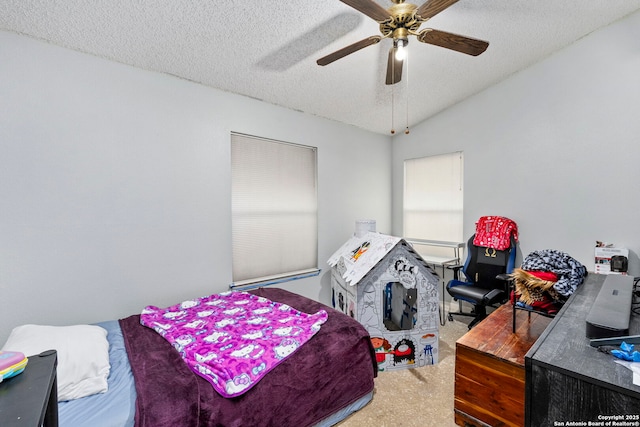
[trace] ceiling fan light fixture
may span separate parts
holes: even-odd
[[[406,47],[408,43],[408,39],[398,39],[394,41],[395,53],[396,60],[401,61],[405,59],[407,54]]]
[[[372,36],[338,50],[317,60],[318,65],[323,66],[377,43],[386,38],[392,38],[393,46],[389,50],[386,82],[387,86],[401,81],[403,59],[397,58],[395,54],[402,54],[401,50],[406,50],[408,38],[414,35],[419,42],[441,47],[469,55],[476,56],[484,52],[488,46],[488,42],[444,31],[427,28],[420,30],[421,25],[460,0],[425,0],[421,7],[403,0],[391,0],[393,4],[390,8],[385,9],[375,0],[340,0],[340,1],[372,19],[379,24],[380,35]],[[399,40],[402,40],[401,47],[397,48]]]

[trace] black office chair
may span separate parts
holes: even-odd
[[[474,307],[471,312],[449,312],[448,319],[453,321],[453,315],[461,315],[475,317],[469,325],[469,329],[487,316],[486,306],[505,303],[508,299],[510,273],[514,270],[516,251],[516,241],[514,236],[510,236],[510,246],[504,250],[499,250],[477,246],[473,244],[475,233],[467,242],[467,257],[464,265],[457,265],[448,267],[454,271],[454,279],[447,284],[447,291],[454,299],[471,303]],[[459,273],[461,269],[467,280],[461,280]]]

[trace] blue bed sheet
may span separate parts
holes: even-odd
[[[117,320],[96,323],[108,331],[107,339],[109,343],[109,355],[111,367],[108,379],[108,391],[72,401],[59,402],[59,427],[112,427],[116,426],[129,427],[134,427],[136,390],[128,359],[121,330]]]

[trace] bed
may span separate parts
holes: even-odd
[[[177,426],[331,426],[363,407],[372,399],[377,367],[374,351],[367,331],[355,320],[322,304],[282,289],[272,288],[260,288],[248,292],[290,306],[304,313],[315,313],[323,309],[329,314],[326,321],[312,338],[269,372],[254,386],[243,394],[232,398],[224,398],[202,377],[192,372],[176,350],[158,332],[140,324],[140,314],[97,324],[108,331],[110,369],[107,392],[59,403],[59,423],[61,427],[137,426],[142,427]]]

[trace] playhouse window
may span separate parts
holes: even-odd
[[[413,329],[416,323],[417,315],[417,288],[406,289],[400,282],[390,282],[385,285],[382,295],[384,311],[384,324],[387,330],[392,331],[405,330],[409,330]]]

